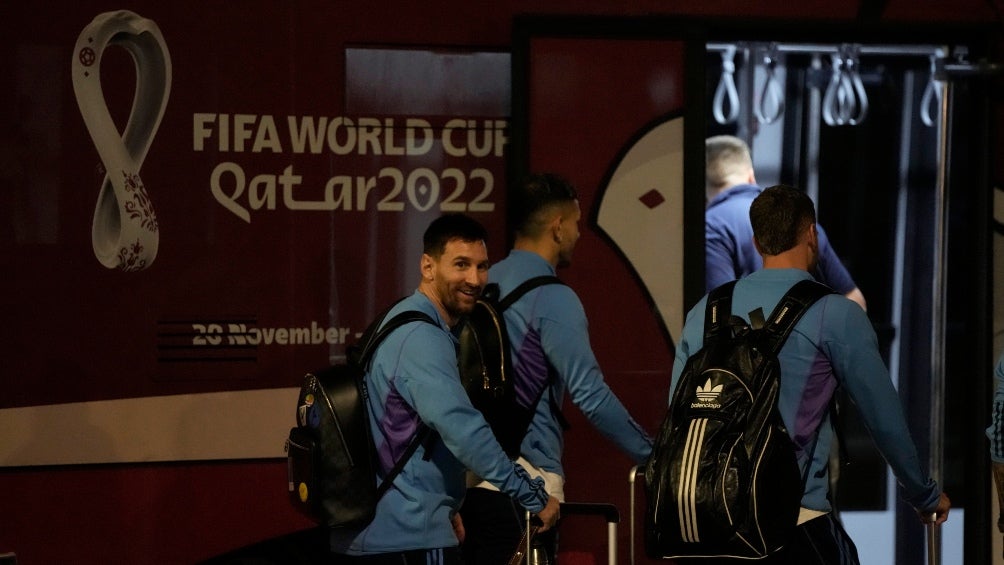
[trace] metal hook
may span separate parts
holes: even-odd
[[[933,55],[930,57],[931,63],[931,69],[930,76],[921,101],[920,114],[921,120],[926,127],[933,127],[937,123],[940,112],[942,97],[942,82],[936,79],[937,60],[937,56]],[[934,108],[934,114],[931,113],[931,103],[933,99],[936,102]]]
[[[779,81],[775,75],[776,57],[776,46],[772,45],[764,52],[763,61],[766,77],[761,93],[760,102],[755,108],[756,117],[761,124],[766,125],[772,124],[783,114],[785,106],[784,93]]]
[[[713,99],[713,114],[718,123],[724,125],[735,122],[739,113],[739,99],[733,75],[735,70],[734,57],[737,48],[733,45],[726,48],[722,53],[722,73]],[[724,112],[723,107],[726,95],[728,99],[728,115]]]

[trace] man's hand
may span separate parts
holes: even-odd
[[[539,530],[541,532],[546,531],[555,525],[558,521],[560,517],[560,505],[558,500],[554,497],[550,496],[546,506],[536,516],[541,520],[542,524]]]
[[[926,524],[932,524],[939,525],[947,521],[951,505],[949,497],[944,493],[942,493],[936,507],[933,512],[919,512],[922,522]]]
[[[465,536],[465,531],[463,523],[461,516],[458,512],[453,515],[451,519],[451,523],[455,534],[459,542],[463,544]]]

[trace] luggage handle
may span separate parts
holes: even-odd
[[[538,524],[533,523],[531,513],[526,511],[525,516],[527,525],[513,555],[508,562],[508,565],[523,565],[527,562],[528,558],[531,554],[531,545],[533,538],[537,533],[540,527]]]
[[[600,515],[604,517],[607,523],[617,524],[620,520],[619,512],[617,508],[614,504],[606,503],[586,503],[564,502],[560,504],[560,512],[562,516],[567,515]]]
[[[606,520],[608,531],[608,563],[613,564],[617,562],[616,528],[620,520],[620,515],[616,505],[609,503],[588,503],[562,502],[559,506],[559,516],[574,515],[600,515]],[[527,525],[516,551],[509,561],[509,565],[523,565],[531,554],[532,541],[540,526],[534,523],[532,514],[528,510],[525,515]]]
[[[931,521],[927,523],[927,543],[928,565],[940,565],[940,558],[941,548],[940,537],[937,522],[936,524],[937,514],[932,512],[929,517]]]
[[[630,565],[635,565],[635,502],[636,498],[635,491],[635,486],[636,480],[640,475],[642,483],[646,479],[641,465],[636,465],[629,470],[629,522],[630,556]]]
[[[562,516],[569,515],[599,515],[604,517],[607,523],[608,537],[608,563],[613,564],[617,563],[617,542],[616,529],[620,519],[619,511],[614,504],[606,503],[586,503],[566,502],[560,504],[560,511]]]

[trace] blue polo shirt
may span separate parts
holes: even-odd
[[[749,216],[749,210],[752,203],[762,190],[758,185],[742,184],[730,188],[720,193],[708,203],[705,214],[706,278],[706,293],[724,283],[745,276],[762,268],[762,260],[753,243],[753,232]],[[819,251],[816,279],[842,294],[846,294],[856,288],[855,283],[829,243],[825,230],[817,224]]]

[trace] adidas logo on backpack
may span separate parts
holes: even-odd
[[[696,390],[695,396],[698,400],[691,404],[691,408],[704,408],[717,409],[722,407],[716,402],[723,389],[723,385],[712,386],[710,377],[702,388],[700,385]]]
[[[796,524],[805,480],[799,469],[794,446],[777,411],[780,370],[777,354],[797,321],[814,302],[832,290],[813,281],[801,281],[786,293],[764,325],[761,310],[751,314],[753,327],[731,314],[732,282],[712,291],[707,300],[703,347],[687,360],[645,471],[646,494],[645,545],[648,556],[656,558],[723,557],[758,560],[779,551]]]

